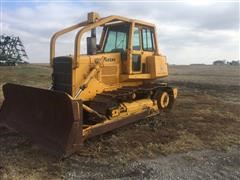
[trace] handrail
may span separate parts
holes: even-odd
[[[53,60],[55,56],[55,51],[56,39],[60,36],[64,34],[74,30],[81,27],[85,26],[89,23],[86,21],[79,23],[74,25],[61,30],[55,33],[52,37],[50,43],[50,65],[53,66]]]
[[[84,21],[80,23],[74,25],[59,31],[54,34],[51,39],[50,44],[50,63],[52,67],[53,65],[53,60],[55,56],[55,51],[56,39],[60,36],[64,34],[74,30],[78,28],[83,27],[78,32],[75,37],[74,52],[74,57],[73,59],[72,68],[76,68],[77,66],[77,58],[80,53],[80,41],[84,33],[99,26],[103,25],[109,22],[116,21],[132,22],[145,24],[147,23],[142,21],[131,19],[130,19],[120,16],[110,16],[102,18],[101,18],[96,21],[97,22],[91,23],[88,21]],[[158,54],[158,47],[156,44],[156,48],[155,53]],[[146,25],[153,26],[152,24],[148,23]],[[155,44],[157,40],[157,39],[155,34]]]
[[[77,58],[80,53],[80,41],[82,36],[85,32],[90,31],[90,30],[107,23],[112,21],[115,20],[120,21],[131,22],[131,20],[130,19],[119,16],[107,16],[109,17],[102,18],[97,21],[97,22],[90,24],[78,31],[78,33],[76,35],[75,40],[74,57],[73,68],[76,68],[77,66]]]

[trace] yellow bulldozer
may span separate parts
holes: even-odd
[[[159,83],[156,79],[168,76],[166,57],[159,52],[156,30],[154,24],[138,20],[117,16],[110,16],[101,18],[98,13],[88,13],[87,20],[59,31],[52,36],[50,44],[50,63],[53,70],[52,75],[52,86],[48,89],[44,89],[8,83],[3,86],[4,101],[0,111],[0,123],[27,136],[40,145],[57,154],[63,154],[67,155],[75,152],[82,148],[83,142],[87,139],[107,132],[140,119],[156,115],[165,110],[171,109],[177,96],[177,89],[169,86],[167,83]],[[55,57],[55,46],[57,38],[64,34],[75,30],[79,30],[76,34],[74,48],[74,55]],[[80,54],[81,39],[86,32],[90,35],[86,39],[86,54]],[[101,29],[101,33],[96,31],[97,27]],[[100,36],[98,43],[96,36]]]

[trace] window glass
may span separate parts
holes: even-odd
[[[151,32],[148,28],[147,30],[147,43],[148,47],[147,50],[152,50],[153,49],[152,45],[152,41]]]
[[[147,30],[146,29],[142,29],[142,35],[143,49],[146,50],[147,50],[148,46],[147,45]]]
[[[155,48],[155,44],[154,33],[151,31],[152,44],[153,48],[154,50]]]
[[[129,26],[123,25],[118,25],[120,26],[115,26],[109,27],[108,31],[105,45],[104,50],[104,52],[120,52],[125,51],[125,50],[127,47],[128,38]]]
[[[140,37],[139,28],[138,27],[134,27],[133,42],[133,50],[140,50]]]
[[[117,32],[116,41],[116,46],[115,47],[116,49],[120,49],[125,50],[126,48],[127,43],[126,39],[127,41],[126,34],[127,33],[121,32]]]
[[[105,50],[103,51],[107,52],[111,52],[111,50],[115,47],[116,41],[116,32],[114,31],[109,31],[106,45],[105,46]]]
[[[142,31],[143,46],[143,50],[150,51],[154,50],[153,49],[153,34],[150,29],[143,28]]]
[[[132,57],[132,69],[134,72],[141,71],[141,55],[133,54]]]

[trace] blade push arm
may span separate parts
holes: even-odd
[[[80,86],[80,87],[77,93],[74,97],[76,99],[81,93],[85,88],[87,88],[88,85],[92,78],[96,77],[95,76],[100,70],[103,66],[103,62],[104,58],[103,56],[99,61],[95,62],[96,63],[94,67],[90,72],[89,74],[84,81]]]

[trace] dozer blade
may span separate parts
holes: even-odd
[[[57,155],[68,155],[78,150],[82,143],[82,120],[81,118],[82,114],[81,101],[73,101],[66,93],[55,91],[36,88],[13,84],[5,84],[3,87],[3,91],[5,99],[0,110],[0,123],[23,134],[50,151]]]

